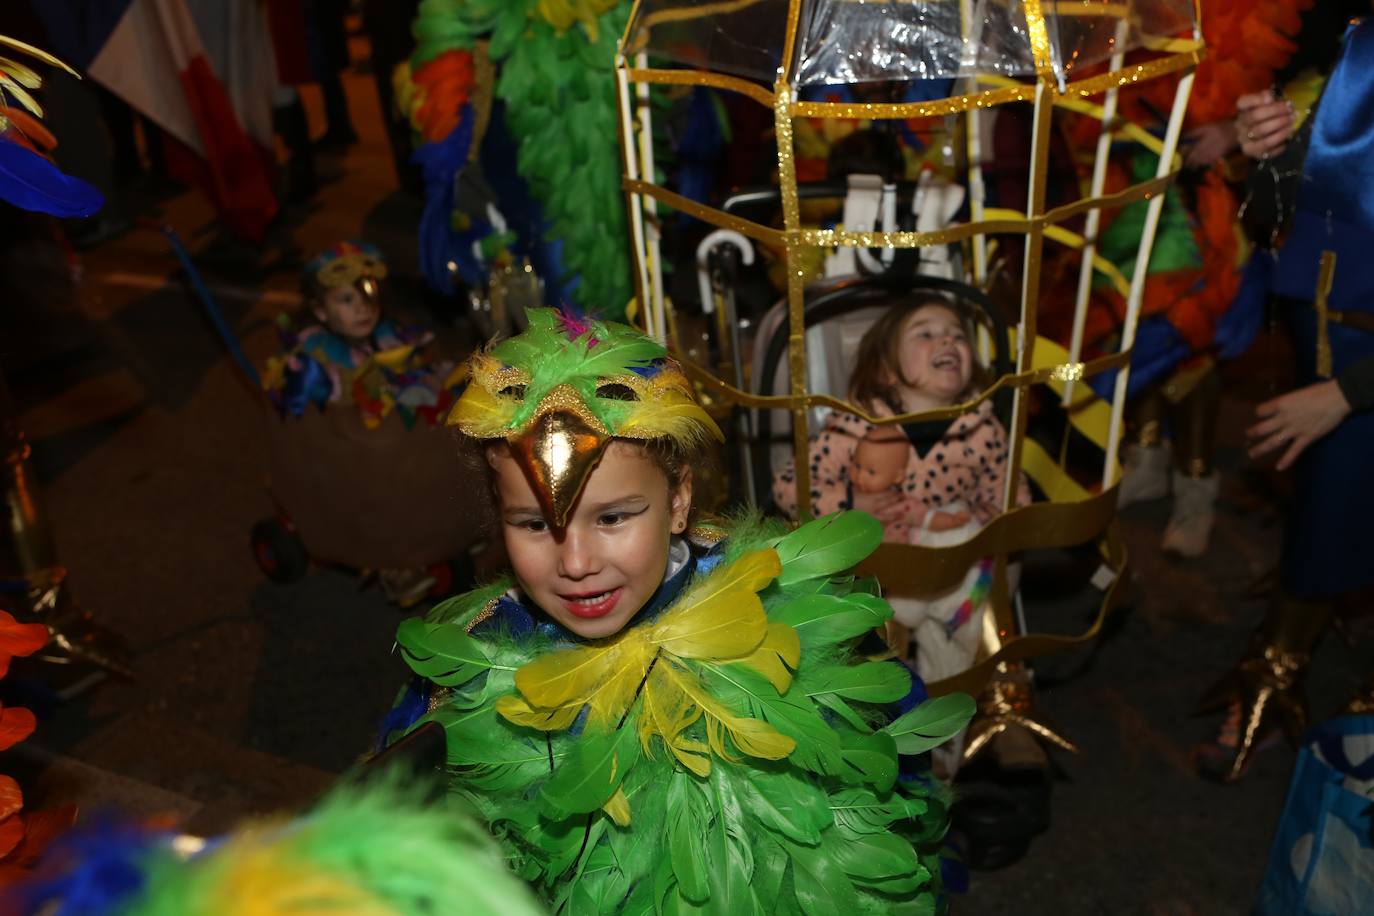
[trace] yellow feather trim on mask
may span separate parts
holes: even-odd
[[[724,436],[714,421],[702,407],[692,402],[666,403],[647,401],[636,404],[619,428],[617,435],[629,438],[644,439],[668,436],[679,442],[691,442],[703,438],[708,434],[718,441],[724,441]]]
[[[588,707],[588,730],[617,729],[637,698],[643,699],[637,726],[640,741],[648,751],[653,735],[660,736],[668,749],[683,766],[700,776],[710,773],[709,753],[724,759],[733,759],[725,740],[727,734],[740,753],[777,760],[794,750],[795,742],[761,720],[735,714],[708,692],[686,661],[741,663],[761,672],[781,694],[791,685],[791,671],[799,661],[799,640],[792,626],[769,622],[758,594],[781,573],[777,551],[765,549],[748,553],[695,583],[671,610],[654,623],[631,628],[602,643],[546,654],[522,667],[514,676],[520,694],[498,700],[497,711],[512,722],[546,731],[567,728],[583,707]],[[709,747],[683,736],[684,731],[705,715]]]
[[[478,439],[505,438],[517,406],[513,400],[497,396],[487,389],[478,385],[470,384],[454,406],[447,421],[449,425],[456,425],[466,434]]]

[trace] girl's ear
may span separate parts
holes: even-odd
[[[309,300],[309,309],[319,323],[324,324],[328,323],[328,312],[324,304],[319,298]]]
[[[670,530],[674,533],[681,533],[686,530],[692,502],[692,472],[690,468],[685,468],[680,483],[670,491]]]

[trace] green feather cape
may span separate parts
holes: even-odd
[[[620,188],[622,166],[618,142],[618,112],[613,71],[616,46],[628,19],[631,2],[573,4],[584,19],[571,27],[557,28],[542,14],[544,5],[571,6],[563,0],[422,0],[413,29],[418,42],[412,61],[415,67],[452,48],[471,49],[482,36],[490,37],[488,52],[500,71],[494,93],[506,103],[507,124],[519,143],[517,168],[543,206],[553,237],[564,242],[562,258],[568,272],[582,279],[572,296],[580,307],[606,317],[621,317],[632,292],[626,212]]]
[[[436,721],[446,728],[452,791],[467,799],[504,844],[514,872],[532,883],[560,913],[929,913],[941,910],[938,852],[947,824],[945,794],[931,781],[897,782],[897,754],[923,752],[958,731],[972,714],[972,700],[961,695],[930,701],[891,723],[880,706],[907,695],[911,676],[895,663],[863,660],[853,644],[892,615],[872,583],[845,574],[881,541],[882,527],[870,516],[852,511],[818,520],[787,534],[755,521],[736,526],[719,567],[695,579],[661,615],[634,628],[664,626],[670,615],[765,552],[775,552],[777,575],[757,591],[771,628],[795,631],[801,651],[786,662],[794,670],[783,692],[744,660],[658,653],[655,661],[704,688],[706,713],[691,719],[672,750],[661,733],[644,735],[646,712],[648,671],[614,725],[598,729],[595,709],[570,728],[518,726],[497,711],[523,705],[516,672],[557,650],[544,642],[468,636],[473,621],[508,585],[504,582],[451,600],[400,627],[398,642],[410,667],[446,691],[419,722]],[[792,750],[780,759],[759,759],[757,733],[780,733]],[[617,637],[576,649],[582,659],[605,650]]]

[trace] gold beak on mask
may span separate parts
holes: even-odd
[[[565,527],[568,515],[581,493],[591,471],[598,462],[611,438],[595,429],[575,413],[565,410],[553,410],[540,415],[523,434],[509,440],[512,452],[531,484],[551,525],[560,529]]]
[[[372,276],[365,275],[358,278],[354,284],[361,296],[369,301],[374,303],[378,300],[380,291],[378,281]]]

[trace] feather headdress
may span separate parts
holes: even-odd
[[[530,309],[528,330],[475,355],[469,363],[469,385],[449,416],[449,422],[474,439],[506,439],[524,468],[553,523],[561,526],[606,445],[615,437],[645,440],[667,437],[686,446],[723,437],[717,425],[695,400],[689,381],[661,344],[626,326],[578,316],[552,309]]]

